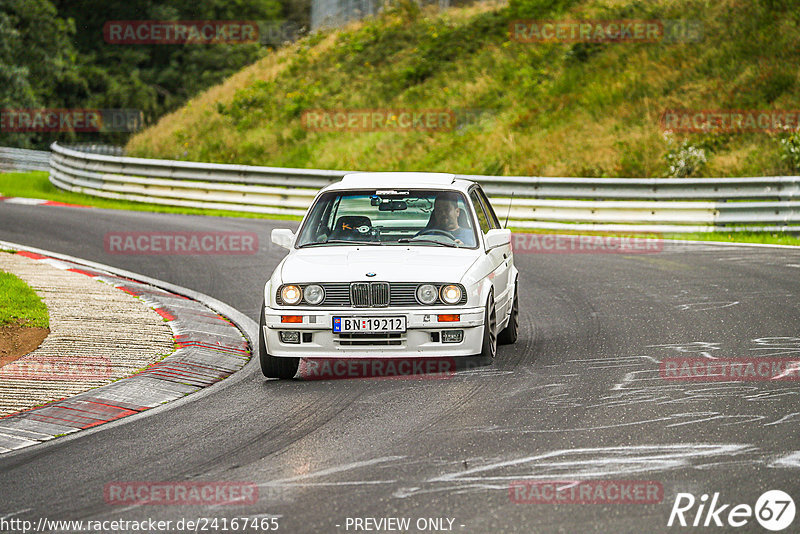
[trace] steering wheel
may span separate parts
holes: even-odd
[[[443,235],[455,241],[457,240],[456,236],[449,232],[444,230],[438,229],[429,229],[421,231],[416,235],[420,236],[430,234],[436,234]]]

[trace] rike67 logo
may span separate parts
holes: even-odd
[[[771,531],[782,531],[792,524],[795,517],[795,504],[791,496],[780,490],[768,490],[757,499],[754,508],[747,504],[732,505],[721,501],[719,492],[714,492],[709,503],[709,494],[704,494],[698,499],[690,493],[677,493],[668,521],[667,526],[696,527],[732,527],[737,528],[747,525],[754,518],[764,528]]]

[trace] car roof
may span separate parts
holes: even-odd
[[[329,185],[323,190],[328,191],[333,190],[393,188],[408,189],[408,188],[441,189],[465,191],[475,182],[457,178],[455,174],[445,173],[411,172],[364,172],[346,174],[341,181]]]

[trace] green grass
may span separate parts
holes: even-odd
[[[265,218],[280,220],[300,220],[300,216],[284,215],[286,216],[234,211],[165,206],[153,204],[102,198],[80,193],[64,191],[52,185],[49,181],[47,172],[41,171],[20,173],[0,173],[0,196],[31,198],[43,199],[72,204],[102,208],[152,212],[227,217]]]
[[[708,162],[693,171],[696,176],[755,176],[793,174],[797,162],[786,158],[778,135],[766,133],[714,134],[676,134],[673,146],[664,138],[659,119],[665,109],[707,109],[800,110],[800,70],[785,66],[800,64],[800,13],[794,0],[667,0],[659,3],[636,0],[510,0],[508,7],[487,2],[443,11],[418,9],[413,2],[400,2],[385,14],[333,31],[316,33],[253,64],[131,138],[127,148],[133,156],[306,168],[372,170],[423,170],[461,173],[535,176],[656,177],[670,173],[666,157],[684,140],[706,152]],[[571,20],[646,19],[702,21],[704,38],[698,43],[525,43],[510,39],[509,23],[518,19]],[[471,124],[455,131],[433,132],[414,131],[324,132],[307,130],[302,121],[304,111],[324,109],[419,109],[484,110]]]
[[[800,234],[767,232],[709,232],[707,233],[694,233],[664,234],[664,239],[709,241],[740,243],[749,243],[772,244],[800,246]]]
[[[49,314],[46,306],[35,292],[24,281],[9,273],[0,270],[0,326],[15,325],[33,327],[49,328]]]

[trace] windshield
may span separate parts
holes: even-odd
[[[427,190],[391,190],[337,191],[323,194],[313,206],[301,230],[297,243],[298,248],[313,246],[328,246],[357,244],[386,245],[407,244],[423,246],[438,246],[476,248],[477,240],[465,197],[457,191]]]

